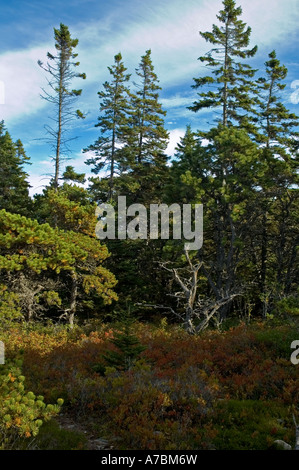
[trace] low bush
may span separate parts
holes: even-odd
[[[21,372],[20,363],[14,364],[7,363],[1,370],[0,377],[0,427],[1,449],[11,449],[18,448],[21,442],[24,448],[24,439],[28,439],[28,446],[30,442],[30,438],[36,437],[43,423],[59,413],[63,400],[58,400],[57,404],[45,404],[43,396],[37,396],[31,391],[26,391],[24,386],[25,378]]]
[[[42,395],[47,403],[55,404],[59,397],[65,400],[65,409],[77,420],[87,420],[92,429],[101,428],[101,436],[116,438],[120,449],[219,449],[232,448],[253,449],[268,448],[274,438],[289,441],[294,433],[292,418],[293,408],[299,401],[299,368],[290,362],[292,339],[299,339],[298,331],[291,325],[272,325],[265,323],[248,325],[242,324],[222,332],[207,331],[198,336],[191,336],[177,326],[160,325],[155,326],[139,322],[133,325],[130,336],[138,346],[138,353],[130,367],[110,367],[104,357],[113,357],[119,336],[123,334],[118,325],[103,325],[95,331],[85,331],[79,328],[72,332],[65,328],[13,329],[0,335],[5,344],[8,357],[14,358],[22,354],[27,387],[37,396]],[[99,365],[98,373],[94,365]]]

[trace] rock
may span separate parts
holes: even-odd
[[[284,441],[280,440],[275,440],[273,444],[276,449],[279,450],[292,450],[292,447]]]
[[[97,450],[110,449],[112,449],[113,448],[107,440],[102,438],[98,438],[98,439],[93,440],[91,444],[93,445],[91,446]]]

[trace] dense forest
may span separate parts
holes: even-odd
[[[64,23],[54,30],[56,56],[48,51],[46,63],[38,62],[49,84],[41,93],[53,111],[51,125],[45,123],[46,138],[52,153],[53,178],[40,194],[29,196],[27,165],[31,163],[20,140],[13,140],[3,120],[0,124],[0,335],[5,351],[5,363],[0,366],[0,449],[139,449],[158,450],[247,449],[299,448],[299,364],[299,307],[298,266],[299,218],[298,179],[299,117],[287,109],[283,96],[288,71],[273,49],[265,58],[263,70],[253,68],[257,46],[250,46],[251,29],[242,19],[242,9],[232,0],[225,0],[210,30],[199,34],[212,49],[199,59],[206,73],[192,81],[198,97],[188,109],[199,114],[199,129],[187,125],[185,134],[178,142],[173,160],[166,155],[169,135],[165,125],[166,114],[160,100],[161,89],[149,48],[142,56],[133,76],[129,73],[119,51],[108,68],[110,79],[103,83],[94,102],[100,111],[97,123],[98,138],[84,149],[86,164],[94,176],[88,179],[71,164],[65,166],[70,144],[69,132],[75,120],[86,118],[76,103],[84,89],[73,89],[75,79],[89,80],[80,69],[80,58],[76,51],[78,43]],[[195,207],[203,206],[203,244],[199,250],[186,250],[185,240],[175,235],[174,216],[169,216],[169,236],[152,237],[149,228],[141,233],[140,204],[149,215],[151,207],[192,208],[191,226],[195,228]],[[126,196],[126,204],[137,211],[128,215],[136,236],[99,240],[96,234],[100,205],[109,204],[118,213],[119,196]],[[200,127],[200,110],[214,110],[210,126]],[[75,424],[70,430],[67,426],[68,419]]]

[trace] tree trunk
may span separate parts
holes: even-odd
[[[73,328],[74,323],[74,319],[76,311],[77,295],[78,291],[77,278],[77,274],[73,271],[71,274],[72,280],[71,295],[71,299],[69,313],[69,323],[71,328]]]

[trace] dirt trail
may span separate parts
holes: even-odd
[[[61,413],[56,419],[60,427],[66,430],[79,432],[85,435],[87,442],[87,446],[88,450],[111,450],[115,448],[110,439],[110,442],[105,438],[97,436],[86,429],[82,423],[78,423],[71,417],[65,414]],[[118,439],[116,437],[113,441]]]

